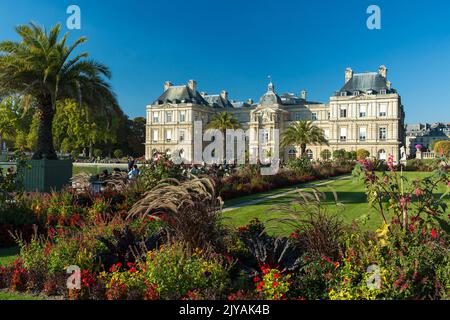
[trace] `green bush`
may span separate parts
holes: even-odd
[[[344,149],[341,149],[333,151],[333,158],[336,160],[344,160],[346,156],[346,151]]]
[[[292,170],[296,173],[300,175],[307,175],[311,174],[312,170],[312,166],[311,162],[308,158],[304,157],[300,157],[300,158],[293,159],[288,161],[287,166],[288,168]]]
[[[323,160],[327,161],[331,159],[332,155],[331,151],[327,149],[323,150],[322,150],[320,154],[322,160]]]
[[[370,157],[370,152],[364,149],[358,149],[357,152],[357,160],[362,160],[366,159]]]
[[[219,294],[228,286],[228,273],[225,267],[218,261],[211,257],[208,258],[199,251],[191,255],[186,252],[180,244],[163,247],[158,251],[150,252],[147,257],[146,268],[148,282],[157,286],[158,293],[162,299],[178,299],[186,295],[191,291],[205,292],[210,290]]]

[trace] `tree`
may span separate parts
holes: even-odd
[[[7,98],[0,103],[0,116],[1,114],[0,121],[0,154],[3,148],[3,143],[6,138],[14,136],[16,132],[18,119],[19,117],[17,113],[17,109],[12,98]]]
[[[123,153],[122,150],[118,149],[113,152],[115,153],[113,153],[115,158],[117,159],[121,159],[123,157]]]
[[[117,134],[117,126],[110,124],[118,122],[114,120],[109,123],[104,115],[92,112],[92,109],[85,105],[80,106],[73,100],[68,99],[58,102],[53,125],[54,145],[57,150],[70,153],[74,150],[82,150],[89,147],[91,157],[93,146],[103,143],[108,144],[115,143]],[[116,118],[118,115],[114,115]]]
[[[128,144],[129,150],[132,155],[136,157],[142,157],[145,153],[145,139],[146,119],[142,117],[138,117],[128,121],[129,130],[130,132],[128,136]]]
[[[357,160],[363,160],[368,158],[369,156],[370,158],[370,152],[364,149],[358,149],[357,152]]]
[[[326,149],[324,150],[322,150],[320,154],[321,158],[326,161],[331,159],[331,157],[332,155],[330,150]]]
[[[227,112],[222,112],[214,116],[210,123],[208,124],[207,129],[215,129],[219,130],[223,133],[225,133],[227,129],[238,129],[241,127],[239,122],[231,113]]]
[[[32,23],[28,25],[23,25],[16,27],[16,31],[21,38],[21,42],[9,41],[0,42],[0,94],[16,94],[27,97],[27,107],[36,109],[38,122],[37,146],[32,159],[58,159],[53,144],[52,124],[56,110],[57,102],[69,98],[82,102],[89,106],[104,109],[118,108],[117,100],[107,80],[111,78],[110,70],[104,65],[92,60],[87,60],[88,53],[73,54],[87,39],[83,36],[70,45],[67,44],[68,32],[60,38],[61,24],[56,25],[48,32],[42,27]]]
[[[346,150],[342,149],[337,150],[333,151],[333,158],[337,160],[344,160],[346,156]]]
[[[443,155],[447,156],[450,155],[450,140],[443,140],[435,143],[434,147],[434,151],[436,155]]]
[[[294,123],[289,127],[286,130],[283,134],[281,140],[281,146],[285,148],[291,146],[300,145],[301,151],[301,155],[303,158],[306,154],[306,150],[308,144],[317,145],[328,145],[328,142],[325,137],[323,130],[315,125],[310,121],[299,121]]]

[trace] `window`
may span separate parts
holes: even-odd
[[[180,111],[179,116],[179,122],[184,123],[182,122],[186,122],[186,111]]]
[[[301,113],[295,113],[295,121],[299,121],[303,119],[302,118]]]
[[[362,141],[366,141],[367,135],[367,128],[365,127],[360,127],[359,130],[359,140]]]
[[[384,89],[380,91],[381,96],[382,95],[386,95],[387,93],[388,92]]]
[[[171,142],[172,140],[172,130],[167,130],[166,133],[166,140],[167,142]]]
[[[381,128],[379,128],[379,139],[382,140],[386,140],[387,138],[387,129],[383,127]]]
[[[186,138],[186,134],[185,130],[179,130],[179,142],[183,142]]]
[[[173,120],[173,112],[171,111],[167,111],[166,114],[166,121],[167,123],[171,123]]]
[[[327,117],[328,115],[328,120],[332,119],[331,118],[331,113],[329,111],[328,113]]]
[[[312,121],[317,121],[318,119],[317,113],[315,112],[313,112],[312,115]]]
[[[365,118],[367,114],[367,106],[365,105],[361,105],[360,108],[359,117],[361,118]]]
[[[159,139],[159,131],[157,130],[153,130],[153,131],[152,135],[153,139],[152,138],[153,142],[157,142]]]
[[[159,123],[159,112],[153,112],[153,123]]]
[[[341,96],[347,96],[347,92],[341,92]]]
[[[341,107],[340,112],[340,117],[342,118],[346,118],[347,116],[347,107]]]
[[[354,91],[353,95],[355,96],[359,96],[360,95],[360,91]]]
[[[386,117],[387,115],[387,106],[386,104],[382,104],[380,105],[380,109],[379,116],[382,117]]]
[[[292,159],[296,159],[297,157],[297,150],[295,149],[290,149],[288,152],[288,158],[292,160]]]
[[[309,149],[306,151],[306,152],[308,159],[313,160],[314,156],[313,151]]]
[[[385,150],[381,150],[378,152],[378,156],[379,160],[381,160],[386,161],[387,157],[387,155]]]
[[[345,127],[341,128],[340,129],[340,140],[342,141],[346,141],[347,139],[347,128]]]

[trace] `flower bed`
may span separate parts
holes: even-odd
[[[287,224],[297,229],[288,237],[273,237],[266,232],[265,225],[257,220],[234,231],[222,225],[217,187],[211,178],[170,179],[143,194],[139,181],[119,190],[108,190],[95,196],[72,190],[46,195],[23,195],[8,203],[10,207],[32,217],[34,226],[31,237],[13,236],[20,249],[19,258],[10,266],[0,268],[0,290],[47,295],[79,300],[135,300],[178,299],[191,300],[214,299],[244,300],[321,299],[448,299],[450,283],[449,235],[443,219],[447,209],[444,199],[434,197],[436,185],[445,185],[450,191],[450,180],[446,166],[441,167],[429,177],[421,180],[408,181],[398,173],[389,156],[386,172],[377,172],[377,165],[364,159],[353,174],[366,183],[368,201],[383,216],[383,223],[376,232],[361,231],[356,224],[351,227],[343,225],[336,210],[342,210],[325,204],[325,195],[318,192],[300,194],[293,200],[292,205],[278,208],[283,217],[270,223]],[[80,286],[67,288],[67,266],[79,267]],[[286,171],[267,179],[274,185],[283,183],[289,176]],[[225,179],[248,179],[252,171]]]

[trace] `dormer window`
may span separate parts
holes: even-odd
[[[345,92],[341,92],[341,96],[347,96],[347,92],[343,91]]]
[[[382,95],[386,95],[387,94],[387,90],[385,89],[381,90],[380,91],[381,96]]]
[[[360,95],[360,91],[354,91],[353,94],[355,96],[359,96]]]

